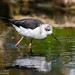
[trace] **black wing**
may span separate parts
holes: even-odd
[[[28,28],[33,29],[41,25],[41,24],[45,24],[43,22],[37,19],[27,18],[27,19],[15,20],[11,19],[9,20],[10,22],[11,23],[19,27],[20,26],[25,27],[23,28]]]
[[[15,25],[16,26],[20,27],[21,26],[25,28],[28,28],[33,29],[41,25],[42,24],[44,24],[41,20],[30,18],[23,19],[19,20],[9,19],[4,17],[0,17],[0,19],[1,19],[6,22],[8,22]]]

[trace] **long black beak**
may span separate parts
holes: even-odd
[[[62,45],[60,41],[55,37],[57,36],[55,36],[52,34],[51,34],[56,41],[60,44]]]

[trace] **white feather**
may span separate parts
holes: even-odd
[[[34,28],[36,29],[27,29],[23,27],[22,26],[18,27],[14,25],[13,25],[15,28],[19,33],[20,34],[28,38],[41,39],[42,39],[46,38],[48,34],[52,33],[52,31],[49,32],[45,31],[45,27],[48,25],[42,24],[44,25],[39,25],[41,26]]]

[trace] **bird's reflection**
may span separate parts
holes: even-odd
[[[23,53],[19,47],[16,47],[18,52],[20,53],[20,56],[23,56]]]
[[[16,46],[17,51],[19,52],[21,57],[25,56],[23,52],[24,51],[22,51],[20,46]],[[31,55],[32,56],[33,55],[32,48],[33,47],[28,48],[30,47],[26,47],[25,50],[27,49],[27,55]]]

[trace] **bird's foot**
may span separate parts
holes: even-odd
[[[15,46],[18,47],[17,43]]]

